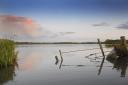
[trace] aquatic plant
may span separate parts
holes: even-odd
[[[16,62],[17,56],[17,54],[15,50],[16,45],[15,47],[15,42],[11,40],[5,39],[0,39],[0,67],[6,67],[12,65],[14,65]]]

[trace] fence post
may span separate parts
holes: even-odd
[[[126,46],[126,41],[125,36],[122,36],[120,37],[121,41],[121,46]]]
[[[105,56],[102,45],[100,41],[100,39],[96,39],[98,40],[98,43],[100,47],[103,57],[105,57]]]
[[[62,53],[60,49],[59,51],[61,59],[62,60],[63,60]]]
[[[59,68],[60,70],[63,62],[63,58],[61,50],[59,50],[60,55],[61,59],[61,62]]]

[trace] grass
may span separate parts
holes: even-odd
[[[14,65],[16,61],[17,57],[17,52],[16,54],[15,49],[16,45],[15,47],[15,42],[11,40],[4,39],[0,39],[0,67],[6,67],[12,65]]]

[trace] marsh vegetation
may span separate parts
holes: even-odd
[[[0,39],[0,68],[5,67],[7,67],[15,64],[16,62],[17,57],[17,53],[15,49],[16,46],[14,41],[5,39]]]

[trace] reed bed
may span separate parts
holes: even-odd
[[[10,66],[15,64],[17,58],[17,54],[15,50],[16,45],[15,47],[15,42],[11,40],[4,39],[0,39],[0,68],[3,67],[5,67]]]

